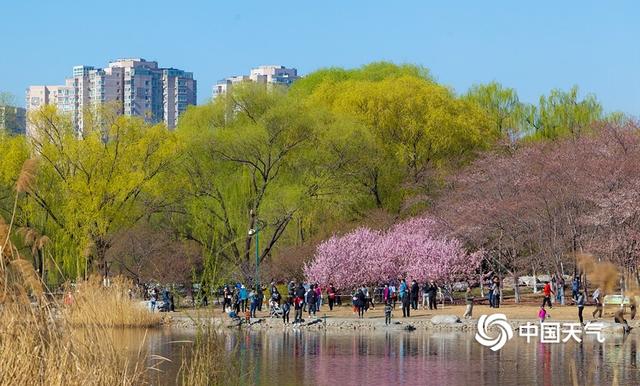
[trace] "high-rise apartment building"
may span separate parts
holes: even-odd
[[[242,75],[230,77],[221,80],[216,83],[213,88],[213,98],[225,93],[232,88],[233,84],[250,81],[253,82],[265,84],[275,84],[289,87],[295,80],[299,79],[296,68],[289,68],[279,65],[264,65],[251,69],[250,75]]]
[[[197,103],[196,96],[196,82],[190,74],[181,70],[173,69],[163,69],[162,76],[163,103],[162,107],[164,120],[168,127],[176,127],[179,116],[184,113],[189,105],[194,105]]]
[[[177,125],[179,116],[186,111],[188,105],[196,105],[197,85],[192,73],[172,68],[159,68],[157,62],[138,58],[120,59],[110,62],[107,68],[96,68],[89,66],[73,66],[73,77],[67,79],[64,86],[30,86],[27,91],[27,110],[33,110],[45,105],[55,105],[59,111],[70,115],[77,130],[81,131],[84,125],[83,118],[85,112],[95,110],[99,107],[108,104],[124,115],[142,117],[146,122],[153,123],[163,122],[171,129]]]
[[[233,84],[250,81],[249,76],[245,75],[237,75],[239,76],[234,76],[219,80],[213,88],[213,99],[220,95],[225,93],[230,90]]]
[[[0,132],[11,134],[24,134],[26,129],[26,109],[19,107],[0,105]]]
[[[288,86],[298,79],[297,70],[294,68],[288,68],[278,65],[264,65],[252,69],[249,76],[252,81],[259,83],[278,84]]]

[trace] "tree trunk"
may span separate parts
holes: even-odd
[[[519,283],[519,275],[515,274],[513,275],[514,279],[514,291],[515,303],[519,303],[520,301],[520,295],[518,281]]]
[[[251,234],[247,233],[247,235],[245,243],[245,248],[244,259],[246,262],[250,261],[250,253],[252,245],[253,234]],[[247,230],[255,229],[256,223],[256,215],[257,217],[256,211],[252,210],[250,212],[249,225],[249,229]]]

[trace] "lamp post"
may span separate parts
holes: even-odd
[[[255,286],[257,291],[259,284],[259,261],[260,257],[259,242],[259,232],[265,227],[265,223],[261,220],[257,219],[255,228],[250,229],[248,233],[250,237],[251,236],[255,235],[256,245],[255,247],[256,263]]]

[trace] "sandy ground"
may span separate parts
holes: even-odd
[[[510,319],[529,320],[536,321],[537,317],[539,306],[530,304],[519,305],[508,304],[496,309],[485,305],[474,305],[473,314],[474,319],[483,314],[503,313]],[[411,310],[411,318],[422,319],[430,319],[435,315],[456,315],[462,317],[466,306],[462,305],[447,305],[443,307],[439,305],[437,310]],[[556,306],[547,310],[550,320],[577,321],[577,306]],[[323,305],[320,311],[316,313],[317,317],[348,319],[357,319],[357,314],[354,314],[351,307],[342,306],[330,311],[328,306]],[[213,316],[222,316],[222,309],[218,306],[195,310],[191,309],[179,310],[176,316],[192,316],[203,312],[207,314],[213,313]],[[383,306],[378,306],[368,311],[365,315],[365,319],[384,319]],[[594,306],[586,306],[583,314],[585,322],[594,319],[591,313],[595,310]],[[617,306],[606,306],[603,320],[613,319],[613,314]],[[398,304],[393,313],[394,318],[402,318],[402,310]],[[268,317],[268,307],[263,307],[263,311],[257,313],[257,318]]]

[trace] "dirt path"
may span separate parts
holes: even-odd
[[[508,304],[497,309],[491,308],[486,305],[475,305],[473,311],[473,319],[477,319],[482,314],[504,313],[509,319],[529,320],[536,321],[539,308],[537,305],[526,304],[522,305]],[[429,319],[436,315],[456,315],[461,317],[464,313],[465,305],[447,305],[438,307],[438,310],[411,310],[411,319]],[[320,311],[316,313],[317,317],[348,319],[357,319],[357,314],[353,313],[352,307],[343,306],[334,308],[333,312],[329,310],[328,306],[323,305]],[[577,321],[577,308],[573,306],[556,306],[551,309],[547,308],[550,320]],[[189,316],[195,313],[200,314],[204,313],[213,316],[222,316],[222,309],[216,306],[197,310],[185,309],[178,311],[175,316]],[[382,305],[368,311],[365,315],[365,319],[384,319],[384,314]],[[604,320],[613,320],[613,313],[617,307],[609,305],[605,309]],[[595,306],[586,306],[583,314],[585,321],[593,320],[591,313],[595,310]],[[393,319],[402,318],[402,311],[398,304],[393,313]],[[256,314],[258,318],[268,317],[268,308],[263,306],[263,311]],[[289,317],[293,318],[293,309]]]

